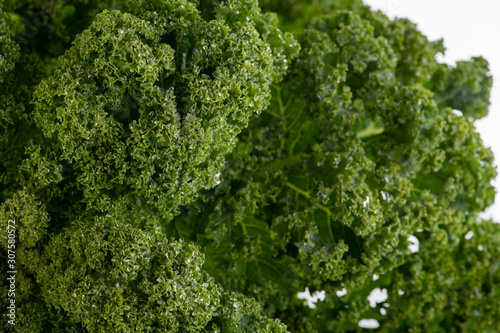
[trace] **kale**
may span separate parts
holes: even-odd
[[[16,327],[9,324],[6,312],[1,325],[2,331],[51,332],[356,332],[361,319],[377,319],[383,332],[499,331],[499,225],[479,217],[496,196],[490,181],[496,176],[492,152],[483,145],[473,121],[487,115],[492,81],[486,61],[481,56],[452,66],[437,63],[435,55],[444,52],[442,41],[431,42],[407,19],[392,20],[357,1],[255,0],[103,0],[45,1],[31,0],[0,4],[0,179],[1,271],[16,271]],[[310,309],[296,295],[305,289],[325,292],[325,299]],[[375,288],[387,291],[388,299],[373,306],[366,299]],[[10,287],[4,278],[0,293],[6,296]],[[11,300],[3,296],[0,306],[5,309]],[[418,252],[408,248],[418,239]],[[15,238],[7,236],[15,222]],[[15,264],[8,260],[15,249]]]

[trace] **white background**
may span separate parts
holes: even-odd
[[[493,77],[493,87],[490,102],[489,116],[475,122],[476,127],[482,138],[485,145],[491,148],[495,156],[495,165],[499,166],[500,156],[500,0],[478,0],[472,1],[454,0],[363,0],[375,10],[379,9],[391,18],[398,17],[405,17],[417,24],[419,30],[431,40],[443,39],[446,50],[443,61],[453,66],[457,60],[467,60],[474,56],[482,56],[490,63],[490,70]],[[493,218],[496,222],[500,222],[500,199],[498,194],[494,205],[485,211],[484,217]],[[493,183],[499,192],[498,179]]]

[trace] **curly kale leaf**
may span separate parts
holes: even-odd
[[[247,299],[239,294],[224,291],[203,269],[203,256],[196,247],[182,241],[169,241],[161,231],[145,232],[127,225],[111,216],[94,217],[93,221],[84,220],[76,221],[71,227],[50,240],[46,247],[36,274],[43,299],[49,305],[56,308],[68,321],[71,317],[89,332],[100,332],[110,330],[114,332],[142,331],[188,332],[286,332],[284,326],[278,322],[264,317],[255,301]]]
[[[4,230],[9,220],[17,221],[18,329],[33,332],[89,331],[256,332],[357,332],[359,319],[376,319],[383,331],[498,331],[498,226],[477,216],[495,199],[491,181],[496,175],[491,151],[484,147],[472,121],[486,115],[491,81],[485,59],[477,58],[451,66],[439,64],[434,57],[444,50],[441,41],[431,42],[408,20],[391,20],[357,1],[281,1],[143,0],[5,1],[0,17],[0,222]],[[30,17],[38,11],[49,16],[37,32],[40,38],[23,38]],[[307,287],[311,292],[325,290],[325,299],[309,309],[296,295]],[[376,287],[388,291],[388,301],[374,305],[366,299]],[[408,249],[412,239],[420,241],[418,253]],[[2,251],[0,267],[7,271],[6,251]],[[1,237],[1,248],[11,245],[6,237]],[[5,280],[0,289],[4,295],[9,288]]]
[[[433,75],[431,83],[435,88],[437,92],[437,100],[440,106],[453,108],[462,112],[464,116],[470,117],[474,119],[479,119],[487,115],[490,102],[490,92],[493,82],[492,78],[489,72],[488,62],[483,57],[474,57],[469,61],[458,61],[455,67],[450,67],[445,64],[441,64],[439,69]]]
[[[234,292],[225,291],[202,269],[204,257],[197,248],[185,242],[171,241],[158,229],[152,232],[145,232],[130,226],[124,217],[99,216],[80,219],[54,237],[46,237],[49,218],[44,205],[25,191],[17,193],[0,206],[0,220],[4,231],[14,221],[16,233],[15,243],[8,241],[7,236],[2,237],[1,267],[7,272],[13,269],[7,267],[7,247],[14,243],[16,256],[16,305],[19,313],[15,328],[32,332],[58,332],[72,328],[87,332],[101,332],[106,329],[118,332],[142,331],[197,332],[231,331],[252,332],[287,332],[280,322],[265,317],[256,301]],[[4,321],[1,328],[6,332],[11,332],[13,328]],[[6,294],[9,287],[5,282],[0,285],[0,290]],[[2,306],[9,305],[2,300]]]
[[[345,295],[339,296],[333,295],[318,303],[314,313],[316,317],[315,324],[319,331],[338,331],[355,330],[360,319],[374,319],[378,321],[380,331],[389,332],[416,332],[427,331],[438,332],[461,331],[481,331],[494,332],[500,329],[497,318],[499,314],[496,298],[499,292],[498,265],[499,224],[491,222],[457,218],[446,225],[441,224],[432,230],[415,232],[418,242],[418,252],[406,254],[402,264],[364,285],[347,291]],[[386,292],[388,298],[382,302],[369,304],[367,297],[377,288]],[[330,314],[337,312],[336,317]]]
[[[13,291],[9,280],[4,279],[0,285],[0,291],[4,296],[15,292],[16,320],[16,327],[9,324],[6,310],[2,316],[2,322],[0,326],[2,332],[16,332],[22,330],[33,332],[43,332],[43,326],[45,315],[48,311],[46,304],[39,299],[39,288],[32,273],[38,269],[39,256],[36,250],[42,245],[45,238],[48,224],[50,220],[45,206],[33,195],[25,189],[16,193],[0,205],[0,228],[5,231],[1,234],[0,247],[1,251],[0,256],[1,263],[0,267],[4,272],[8,272],[6,278],[14,278],[15,287]],[[5,308],[10,305],[10,298],[5,297],[0,300],[0,305]],[[13,271],[17,273],[9,273]]]
[[[258,298],[270,316],[278,316],[291,329],[299,331],[328,331],[334,328],[355,329],[360,314],[368,308],[368,303],[352,298],[346,304],[350,309],[331,304],[338,301],[335,292],[344,288],[368,290],[373,275],[390,271],[404,263],[408,254],[408,237],[419,230],[433,231],[477,215],[493,202],[494,192],[490,182],[496,176],[491,151],[484,147],[470,120],[453,114],[450,108],[438,108],[434,94],[422,86],[435,69],[434,64],[406,63],[413,51],[394,43],[402,31],[408,32],[416,27],[400,20],[393,35],[381,34],[380,15],[361,15],[340,11],[330,15],[314,19],[302,35],[300,55],[283,81],[272,86],[272,99],[269,107],[251,122],[227,163],[221,184],[214,190],[205,192],[166,228],[180,237],[193,240],[206,248],[207,269],[224,286]],[[320,319],[294,297],[306,287],[312,291],[325,289],[328,300]],[[414,71],[423,71],[419,78]]]
[[[35,106],[34,119],[47,138],[47,150],[55,155],[56,160],[68,167],[67,176],[74,190],[82,191],[86,209],[106,210],[114,205],[121,209],[138,209],[154,211],[166,219],[171,219],[179,206],[192,200],[200,188],[211,188],[218,182],[225,156],[234,146],[237,134],[247,125],[250,116],[266,107],[270,97],[269,84],[281,76],[287,63],[298,47],[290,35],[281,35],[272,25],[272,16],[262,16],[253,1],[214,3],[210,15],[205,15],[203,4],[180,0],[168,2],[152,2],[131,1],[126,5],[129,12],[105,11],[97,16],[92,25],[75,39],[74,46],[59,59],[55,72],[37,87],[33,101]],[[236,8],[240,15],[232,15]],[[268,32],[260,34],[259,28]]]

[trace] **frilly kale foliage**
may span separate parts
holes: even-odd
[[[44,300],[53,306],[61,313],[73,318],[90,332],[110,331],[114,332],[133,331],[146,332],[151,331],[174,332],[228,332],[232,331],[253,332],[259,329],[263,332],[286,332],[283,325],[272,320],[263,318],[255,301],[245,299],[240,295],[223,291],[202,268],[204,256],[193,246],[181,241],[169,242],[161,231],[150,233],[125,225],[121,221],[105,216],[96,218],[92,221],[77,221],[72,228],[52,239],[47,245],[45,255],[41,258],[40,267],[34,273],[42,287],[40,292]]]
[[[178,211],[179,207],[192,201],[200,189],[215,187],[225,162],[224,157],[235,146],[236,138],[252,116],[269,105],[271,82],[280,80],[299,47],[293,36],[278,29],[275,14],[262,14],[256,1],[176,1],[76,2],[61,5],[34,1],[24,4],[6,3],[1,15],[1,80],[2,228],[12,219],[17,222],[18,284],[18,327],[32,332],[83,329],[93,332],[112,331],[240,331],[285,332],[284,325],[262,316],[256,302],[231,291],[225,291],[202,269],[203,255],[193,245],[166,241],[173,236],[159,233],[159,221],[168,222]],[[48,17],[37,32],[48,40],[45,47],[25,31],[30,18],[20,16],[41,13],[32,17]],[[124,255],[140,257],[146,247],[151,257],[139,262],[126,260]],[[3,254],[7,249],[6,233],[2,238]],[[72,46],[60,52],[66,41]],[[2,329],[11,329],[3,320]],[[6,294],[6,285],[2,285],[2,294]],[[140,282],[139,275],[148,277]]]
[[[71,48],[58,61],[56,70],[39,84],[34,94],[34,120],[47,139],[43,149],[64,166],[63,175],[75,191],[80,191],[86,209],[107,210],[114,205],[118,209],[153,210],[160,218],[170,220],[179,205],[189,203],[200,188],[213,188],[224,163],[224,157],[233,147],[238,133],[247,125],[249,117],[266,106],[270,95],[269,84],[284,71],[288,54],[297,47],[289,34],[280,40],[274,35],[281,33],[275,28],[269,27],[268,16],[263,17],[254,2],[212,4],[209,15],[204,13],[206,4],[181,1],[151,3],[131,1],[126,7],[131,13],[107,10],[97,15],[90,27],[76,37]],[[237,8],[240,15],[231,14]]]
[[[442,50],[440,43],[431,44],[406,20],[389,21],[381,14],[365,10],[339,11],[313,19],[300,36],[301,52],[285,79],[272,87],[273,96],[269,107],[251,122],[228,160],[221,184],[214,190],[202,193],[196,203],[187,206],[171,225],[171,231],[206,248],[207,269],[225,287],[254,297],[264,304],[268,314],[282,319],[293,332],[356,331],[360,319],[377,318],[383,330],[398,332],[408,330],[425,331],[474,330],[486,326],[499,329],[494,320],[498,312],[498,305],[482,312],[483,298],[495,298],[499,291],[493,280],[485,290],[468,271],[479,270],[479,276],[494,276],[498,269],[498,257],[494,254],[489,261],[470,256],[470,266],[461,266],[465,251],[492,243],[482,239],[464,240],[466,232],[478,228],[497,228],[488,222],[477,224],[478,214],[493,202],[494,191],[489,182],[496,176],[491,151],[483,146],[471,120],[485,114],[491,82],[484,59],[478,58],[451,68],[437,63],[433,57]],[[367,298],[375,287],[393,289],[384,315],[370,308]],[[307,308],[294,296],[307,287],[312,291],[326,291],[326,299],[313,310]],[[412,254],[408,248],[412,234],[421,241],[420,253]],[[343,288],[349,291],[344,298],[335,296]],[[460,117],[451,111],[459,106],[464,115]],[[488,251],[497,253],[496,247],[488,245]],[[381,277],[377,282],[371,282],[375,273]],[[396,286],[405,291],[404,297],[399,295]],[[477,312],[463,310],[462,303]]]
[[[5,231],[9,220],[16,222],[16,327],[11,327],[3,315],[1,331],[56,332],[358,332],[360,319],[377,319],[381,332],[499,332],[499,226],[478,216],[493,202],[495,194],[490,182],[496,175],[491,151],[484,147],[472,123],[487,114],[492,81],[486,60],[479,57],[450,66],[436,62],[435,55],[444,51],[441,41],[429,42],[409,20],[391,20],[357,1],[247,0],[140,0],[6,1],[0,8],[0,224]],[[296,295],[305,289],[325,292],[325,300],[310,309]],[[387,291],[387,300],[372,307],[367,298],[376,287]],[[12,269],[7,266],[8,233],[0,235],[2,272]],[[408,248],[415,238],[420,245],[417,253]],[[6,296],[8,287],[4,279],[0,292]]]

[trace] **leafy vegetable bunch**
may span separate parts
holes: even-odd
[[[1,329],[34,332],[86,331],[91,332],[358,332],[360,319],[377,320],[381,332],[499,331],[499,226],[478,216],[493,202],[495,194],[490,182],[496,175],[491,151],[483,146],[473,122],[487,114],[492,81],[486,61],[480,57],[448,66],[434,60],[444,49],[441,42],[429,42],[408,19],[391,20],[357,1],[251,0],[211,1],[207,0],[49,1],[6,1],[0,11],[0,184],[0,222],[4,231],[11,220],[16,222],[16,327],[8,323],[6,314]],[[305,289],[324,292],[325,299],[308,308],[296,295]],[[367,298],[376,287],[387,292],[387,300],[372,305]],[[2,234],[2,270],[7,272],[8,237]],[[418,252],[408,249],[418,239]],[[0,288],[4,296],[9,286],[6,282]]]

